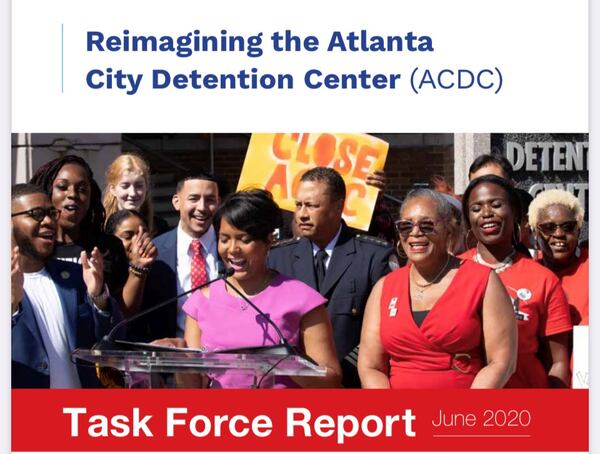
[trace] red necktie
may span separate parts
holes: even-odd
[[[205,283],[208,279],[206,261],[202,253],[202,245],[200,239],[194,239],[191,244],[192,250],[191,277],[191,288],[195,288]]]

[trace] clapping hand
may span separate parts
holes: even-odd
[[[94,247],[89,258],[86,251],[81,252],[80,258],[83,270],[83,279],[89,295],[93,298],[102,294],[104,286],[104,266],[102,254],[98,248]]]
[[[155,260],[157,255],[157,250],[151,239],[149,234],[140,226],[137,232],[132,239],[130,248],[128,252],[130,263],[135,266],[143,268],[149,268]]]

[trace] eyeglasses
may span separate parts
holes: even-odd
[[[418,226],[420,232],[426,235],[429,235],[435,232],[435,226],[443,221],[438,220],[428,219],[424,219],[417,222],[413,222],[412,220],[399,220],[394,223],[396,229],[399,234],[402,238],[407,238],[413,230],[415,225]]]
[[[40,207],[36,207],[29,210],[11,214],[11,218],[16,216],[23,215],[27,215],[33,219],[38,222],[42,222],[46,216],[50,217],[54,221],[58,221],[61,211],[53,207],[45,208]]]
[[[561,224],[557,224],[552,222],[543,223],[538,225],[537,228],[540,232],[546,235],[550,235],[554,234],[559,227],[564,233],[571,233],[575,232],[578,227],[577,221],[568,221]]]

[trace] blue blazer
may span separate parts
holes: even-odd
[[[392,247],[386,242],[373,237],[354,233],[343,221],[341,232],[337,243],[334,248],[320,293],[328,300],[327,308],[331,319],[335,344],[343,373],[343,383],[345,387],[361,387],[356,368],[356,352],[353,352],[359,344],[365,305],[372,288],[379,279],[390,271],[389,258],[393,251]],[[306,237],[281,242],[270,250],[268,258],[269,266],[286,275],[295,278],[316,289],[317,285],[314,267],[314,260],[311,242]]]
[[[93,307],[93,303],[89,300],[83,278],[81,265],[59,260],[49,260],[45,267],[55,284],[65,315],[65,328],[70,351],[79,348],[90,348],[105,335],[121,316],[116,302],[111,298],[111,310],[109,314],[102,314]],[[30,300],[25,293],[17,314],[12,317],[12,388],[49,388],[50,382],[48,358]],[[94,365],[78,364],[77,369],[82,387],[100,387]]]

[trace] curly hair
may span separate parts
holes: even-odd
[[[94,179],[93,172],[85,160],[79,156],[71,155],[66,156],[52,160],[40,167],[30,179],[29,183],[40,186],[49,197],[52,198],[53,186],[54,181],[62,167],[68,164],[73,164],[77,165],[83,169],[90,185],[90,206],[84,218],[79,226],[80,230],[93,235],[101,232],[103,227],[105,216],[105,211],[101,199],[101,191],[97,183]]]
[[[561,205],[572,211],[577,222],[578,227],[581,228],[584,220],[585,211],[578,198],[571,193],[567,191],[559,189],[550,189],[538,193],[529,206],[528,217],[529,215],[529,222],[532,228],[533,229],[537,228],[542,211],[553,205]]]
[[[138,172],[144,179],[146,190],[145,197],[143,202],[139,209],[144,218],[150,232],[154,232],[154,211],[152,201],[150,183],[150,169],[148,163],[141,157],[135,154],[126,153],[119,156],[110,164],[106,172],[106,185],[104,190],[103,203],[106,213],[107,219],[119,210],[117,198],[113,195],[110,189],[118,184],[122,176],[127,172]]]

